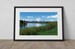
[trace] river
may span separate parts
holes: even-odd
[[[20,26],[20,29],[23,29],[32,27],[36,27],[45,26],[47,24],[45,23],[28,23],[25,25]]]

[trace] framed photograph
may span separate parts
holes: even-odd
[[[28,41],[63,41],[64,39],[64,35],[63,31],[64,33],[63,26],[64,28],[63,21],[63,7],[61,6],[17,6],[15,7],[14,8],[14,40],[17,41],[25,41],[23,40]]]

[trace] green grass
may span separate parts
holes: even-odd
[[[30,28],[20,29],[20,35],[57,35],[57,22],[51,22],[47,23],[49,25],[38,27],[34,27]]]
[[[37,33],[40,35],[57,35],[57,27],[55,27],[52,29],[40,32]]]

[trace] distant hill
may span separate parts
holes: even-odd
[[[51,21],[28,21],[20,20],[20,22],[29,23],[47,23]],[[55,22],[55,21],[54,20],[54,22]]]

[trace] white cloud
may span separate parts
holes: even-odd
[[[41,21],[41,18],[36,18],[36,21]]]
[[[31,16],[27,16],[27,18],[34,18]]]
[[[46,16],[41,16],[44,18]]]
[[[47,16],[47,18],[57,18],[57,14],[56,16]]]
[[[52,21],[50,22],[54,21],[58,21],[55,19],[49,19],[44,21]]]
[[[25,21],[28,21],[30,19],[25,19]]]
[[[57,21],[52,19],[50,20],[48,21]]]
[[[33,21],[33,19],[25,19],[25,21]]]

